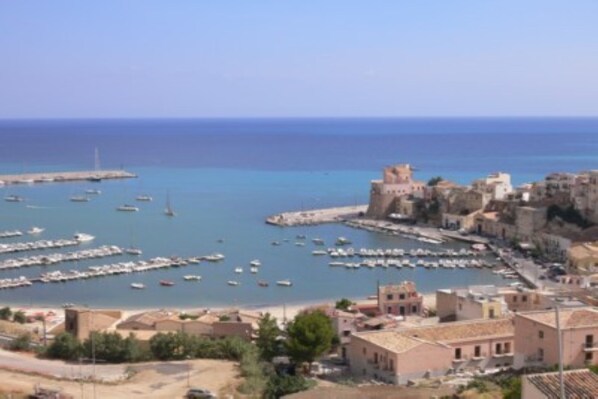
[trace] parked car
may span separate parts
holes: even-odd
[[[214,394],[210,391],[206,389],[196,388],[192,388],[187,391],[187,392],[185,396],[186,399],[213,399],[217,398],[215,394]]]

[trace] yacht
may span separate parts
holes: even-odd
[[[117,207],[117,211],[130,212],[138,212],[139,210],[139,208],[135,206],[127,204],[124,204],[124,205]]]
[[[292,286],[292,282],[288,279],[284,279],[286,280],[280,280],[275,283],[279,286],[285,286],[289,287]]]
[[[188,263],[193,264],[199,264],[201,261],[202,260],[198,257],[193,257],[191,258],[187,259]]]
[[[216,262],[221,261],[225,259],[225,257],[223,254],[217,253],[213,253],[215,254],[210,254],[212,255],[205,256],[205,260],[212,262]]]
[[[171,217],[177,216],[176,215],[176,214],[172,208],[171,206],[169,193],[167,196],[166,202],[166,206],[164,212],[165,215]]]
[[[102,181],[102,178],[98,175],[93,175],[89,177],[88,176],[87,181],[92,182],[98,183]]]
[[[77,233],[72,237],[77,241],[82,242],[86,242],[91,241],[95,239],[95,237],[91,235],[83,233]]]
[[[259,260],[255,259],[256,260],[252,260],[250,263],[251,266],[257,267],[261,266],[261,262]]]
[[[344,237],[338,237],[335,243],[338,246],[347,245],[351,244],[351,241],[348,239]]]
[[[258,267],[251,267],[250,270],[250,272],[254,274],[258,272]]]
[[[45,183],[54,182],[54,178],[44,177],[42,177],[36,180],[38,182]]]
[[[229,286],[236,286],[240,285],[240,283],[236,281],[232,280],[227,281],[227,283]]]
[[[169,287],[174,286],[175,283],[173,281],[167,280],[160,280],[159,284],[162,286]]]
[[[312,238],[312,243],[315,245],[321,246],[324,245],[324,240],[319,238],[314,238],[313,240]]]
[[[275,246],[279,246],[282,244],[278,241],[274,241],[270,244],[272,245]]]
[[[312,250],[312,255],[317,256],[323,256],[327,255],[327,252],[323,250],[314,250],[313,252]]]
[[[238,267],[234,269],[234,272],[238,274],[242,273],[243,271],[244,270],[240,267]]]
[[[88,202],[90,201],[89,197],[81,195],[77,195],[75,196],[71,196],[70,199],[71,202]]]
[[[135,255],[137,256],[142,255],[142,250],[138,248],[134,247],[130,247],[126,249],[125,252],[130,255]]]
[[[269,285],[269,283],[267,281],[261,280],[259,281],[258,282],[258,286],[263,287],[268,287]]]
[[[306,239],[306,235],[300,234],[298,235],[296,235],[296,239],[297,239],[301,240]]]
[[[201,280],[201,276],[197,275],[186,275],[182,278],[186,281],[197,281]]]
[[[136,201],[143,202],[150,202],[154,199],[150,196],[148,195],[140,195],[136,197]]]
[[[26,232],[30,235],[36,235],[41,233],[45,230],[44,228],[36,227],[35,226],[33,227]]]
[[[23,184],[33,184],[35,182],[34,179],[26,178],[25,179],[21,179],[16,181],[16,183]]]
[[[8,202],[23,202],[24,200],[24,198],[20,196],[16,195],[9,195],[4,197],[4,200]]]
[[[130,285],[132,289],[144,289],[145,287],[145,285],[141,283],[131,283]]]

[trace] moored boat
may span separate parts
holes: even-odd
[[[32,228],[27,231],[27,234],[31,235],[35,235],[40,234],[45,230],[44,228],[40,228],[40,227],[33,226]]]
[[[86,242],[91,241],[95,239],[95,237],[91,235],[83,233],[77,233],[72,237],[77,241],[82,242]]]
[[[139,208],[135,206],[128,204],[124,204],[116,208],[117,211],[128,212],[138,212],[139,210]]]
[[[74,195],[76,196],[72,196],[68,199],[72,202],[89,202],[90,200],[90,198],[86,196],[80,195]]]
[[[142,250],[133,246],[126,249],[125,252],[130,255],[134,255],[137,256],[142,255]]]
[[[16,195],[7,195],[9,196],[5,196],[4,199],[7,202],[23,202],[24,200],[24,198],[20,196]]]
[[[162,286],[170,287],[175,285],[176,284],[172,281],[168,280],[160,280],[159,284]]]
[[[236,286],[240,285],[240,283],[236,281],[232,280],[227,281],[227,283],[229,286]]]
[[[201,280],[201,276],[197,275],[186,275],[182,278],[186,281],[197,281]]]
[[[141,283],[131,283],[130,285],[132,289],[144,289],[145,287],[145,285]]]
[[[269,283],[267,281],[261,280],[259,281],[258,282],[258,286],[263,287],[268,287],[269,285]]]
[[[151,196],[147,195],[140,195],[136,197],[136,201],[143,202],[149,202],[153,201],[153,198]]]
[[[291,283],[290,279],[283,279],[285,280],[280,280],[275,283],[279,286],[285,286],[289,287],[292,286],[292,281]]]

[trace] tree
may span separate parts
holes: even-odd
[[[17,311],[13,313],[13,321],[18,323],[22,324],[26,323],[27,319],[25,313],[22,311]]]
[[[306,379],[302,376],[295,376],[283,374],[284,375],[273,375],[269,380],[263,397],[269,399],[277,399],[290,394],[310,389],[315,384],[311,381]]]
[[[82,346],[80,342],[72,335],[68,333],[64,332],[55,337],[54,341],[49,345],[46,351],[46,355],[51,358],[56,358],[66,360],[75,360],[81,355],[82,351]]]
[[[277,325],[276,318],[272,317],[270,313],[266,313],[260,320],[258,323],[258,336],[256,342],[260,355],[263,360],[269,361],[280,353],[280,348],[278,338],[280,335],[280,330]]]
[[[31,340],[32,338],[30,333],[27,332],[20,335],[14,339],[13,340],[10,344],[9,348],[12,350],[17,351],[26,351],[30,349]]]
[[[288,353],[295,363],[305,362],[312,363],[316,358],[330,349],[334,333],[330,319],[321,311],[319,310],[313,312],[298,314],[288,328],[288,339],[286,344]]]
[[[336,302],[335,307],[337,309],[345,311],[349,311],[349,309],[353,304],[353,302],[346,298],[343,298]]]
[[[427,184],[429,187],[435,186],[439,183],[444,180],[441,176],[437,176],[430,179],[429,180]]]
[[[127,338],[123,338],[118,332],[93,332],[91,337],[85,341],[83,345],[85,357],[91,358],[94,354],[96,359],[100,359],[107,362],[113,363],[132,362],[139,360],[144,356],[138,341],[131,333]]]
[[[149,342],[151,352],[154,357],[160,360],[169,360],[181,358],[180,353],[180,340],[179,333],[174,333],[170,332],[168,333],[158,333],[151,338]]]
[[[10,307],[4,307],[0,309],[0,320],[9,320],[12,314]]]

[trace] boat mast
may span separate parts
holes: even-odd
[[[100,171],[100,164],[99,151],[97,147],[95,147],[95,154],[94,167],[96,172]]]

